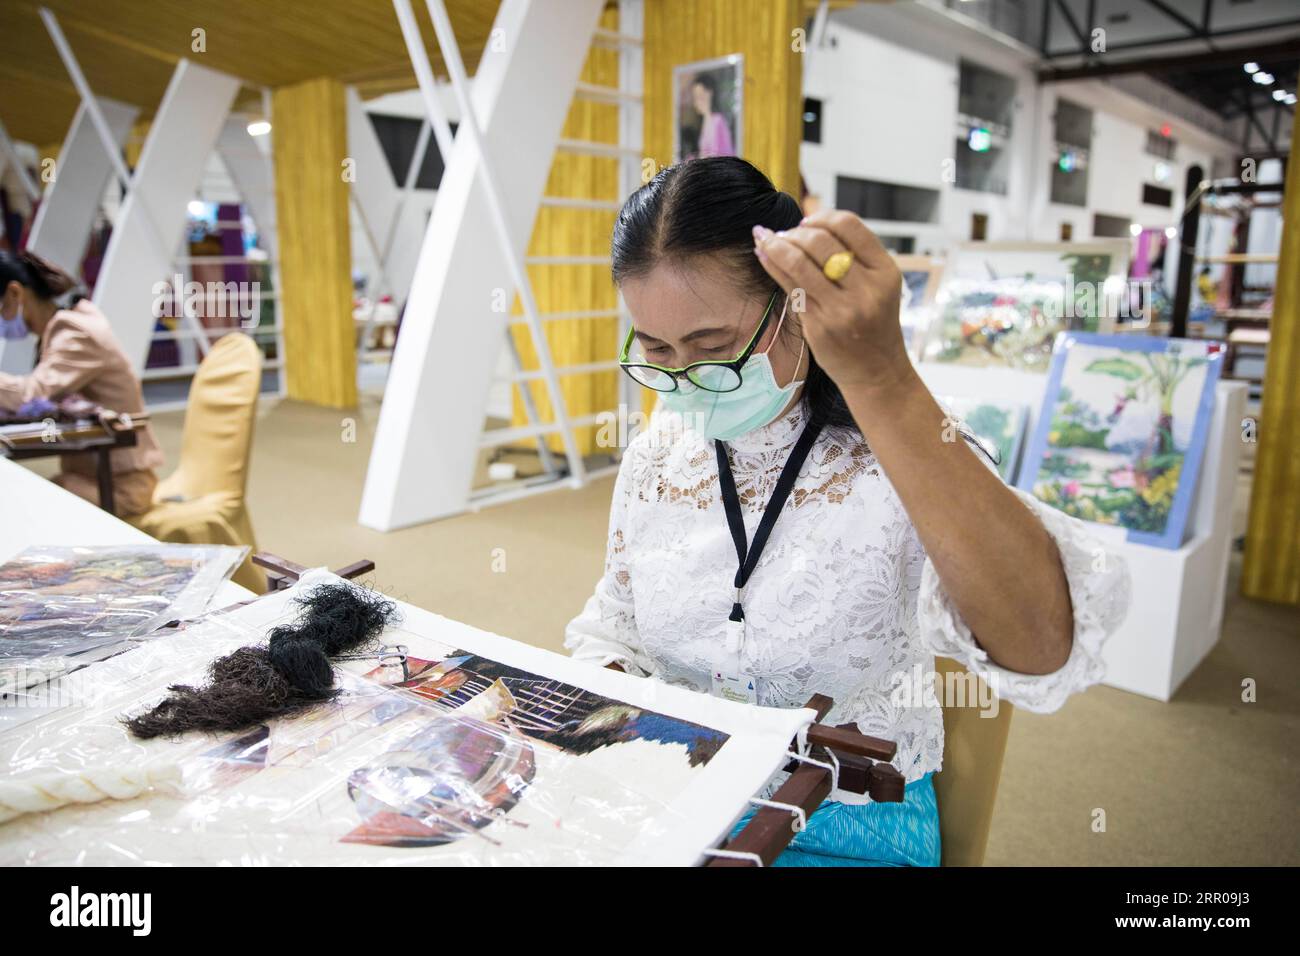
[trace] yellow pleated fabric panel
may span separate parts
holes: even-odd
[[[124,146],[124,154],[128,167],[133,170],[138,164],[140,155],[151,125],[151,120],[137,120],[133,125]]]
[[[727,0],[723,2],[700,2],[696,0],[647,0],[644,8],[645,74],[644,141],[647,155],[660,166],[672,163],[673,121],[673,68],[682,64],[738,53],[744,56],[743,138],[741,154],[771,177],[777,187],[799,198],[799,148],[802,131],[802,56],[795,48],[793,31],[803,26],[801,0]]]
[[[344,85],[328,77],[274,89],[272,121],[281,287],[281,315],[284,328],[286,385],[289,397],[329,407],[351,408],[357,404],[355,339],[352,306],[348,187],[343,177],[347,145]]]
[[[541,313],[562,312],[615,311],[618,297],[610,278],[608,265],[529,265],[528,274]],[[539,209],[528,252],[530,256],[607,256],[616,212],[545,206]],[[553,362],[558,367],[616,359],[617,318],[544,321]],[[618,201],[618,164],[616,159],[556,152],[544,195]],[[567,411],[571,420],[614,408],[617,398],[616,375],[623,374],[616,369],[600,373],[565,375],[559,380]],[[618,106],[574,98],[561,138],[618,144]],[[618,50],[592,48],[579,81],[606,87],[618,87]],[[526,369],[537,369],[536,354],[528,327],[515,325],[512,331]],[[543,422],[555,420],[545,383],[537,381],[520,384],[531,389]],[[596,451],[596,427],[588,426],[575,430],[579,451],[585,455]],[[512,423],[517,426],[527,424],[524,404],[516,389]],[[602,15],[600,27],[617,30],[617,8],[607,8]],[[550,448],[563,450],[562,435],[548,436]],[[523,314],[516,300],[513,316]]]
[[[1292,161],[1288,163],[1282,213],[1284,225],[1277,271],[1277,277],[1258,437],[1258,445],[1242,579],[1242,593],[1248,597],[1290,604],[1300,604],[1300,160],[1300,124],[1292,127]]]

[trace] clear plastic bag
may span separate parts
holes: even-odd
[[[690,863],[724,834],[756,792],[785,761],[785,746],[813,714],[732,704],[585,665],[404,606],[406,619],[384,631],[381,648],[336,665],[340,696],[298,714],[232,733],[139,741],[120,722],[162,700],[172,683],[199,684],[213,659],[264,639],[270,628],[291,619],[293,592],[279,592],[228,613],[215,613],[57,681],[58,695],[40,715],[0,731],[0,864],[592,865]]]
[[[0,863],[296,863],[581,864],[608,863],[637,838],[653,840],[671,818],[662,800],[620,782],[601,769],[602,760],[588,761],[488,720],[447,711],[413,692],[383,683],[405,678],[397,663],[370,668],[370,676],[342,673],[340,698],[298,715],[239,733],[147,741],[132,739],[118,718],[160,698],[170,682],[198,682],[209,660],[248,642],[249,636],[216,617],[170,639],[150,643],[71,676],[70,707],[0,738]]]
[[[89,547],[33,546],[0,566],[0,666],[52,657],[71,658],[124,640],[141,638],[170,621],[201,615],[221,584],[229,578],[249,551],[243,546],[155,544]],[[18,679],[11,670],[7,680],[15,684]]]

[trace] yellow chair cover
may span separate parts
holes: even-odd
[[[216,342],[202,362],[191,384],[183,428],[179,467],[157,486],[151,511],[127,520],[153,537],[166,542],[246,545],[256,551],[255,533],[244,501],[254,421],[260,387],[262,364],[261,352],[251,338],[241,333],[229,333]],[[234,581],[259,593],[265,589],[265,575],[247,559],[234,575]]]
[[[942,706],[945,738],[942,769],[933,778],[939,812],[943,866],[979,866],[983,863],[1009,730],[1013,706],[999,699],[997,717],[981,716],[981,709],[968,700],[966,706]],[[948,672],[963,673],[963,667],[952,660],[938,657],[935,669],[940,678]]]

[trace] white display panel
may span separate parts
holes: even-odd
[[[110,321],[120,345],[137,371],[143,370],[154,328],[155,283],[170,280],[186,224],[187,211],[241,83],[237,78],[182,60],[177,66],[152,123],[132,179],[132,187],[118,217],[93,294],[94,302]]]
[[[113,171],[112,162],[91,122],[87,108],[83,103],[78,109],[54,166],[54,179],[46,189],[32,224],[28,248],[72,275],[79,275],[81,262],[97,214]],[[140,109],[105,98],[98,98],[99,107],[119,147],[124,144]]]

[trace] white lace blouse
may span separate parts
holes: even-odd
[[[1127,613],[1129,576],[1121,557],[1106,552],[1089,534],[1086,525],[1016,490],[1058,544],[1072,599],[1075,626],[1072,652],[1059,671],[1035,677],[993,665],[945,593],[895,489],[858,433],[829,426],[820,434],[745,588],[745,630],[739,665],[756,680],[758,704],[780,707],[802,706],[816,692],[834,698],[827,724],[855,723],[861,732],[898,742],[895,765],[909,782],[941,767],[944,728],[937,699],[910,691],[919,677],[932,675],[935,654],[953,658],[982,676],[999,697],[1029,711],[1054,712],[1069,694],[1098,681],[1102,675],[1101,645]],[[565,643],[575,657],[599,664],[617,663],[630,672],[709,693],[716,669],[736,671],[736,658],[725,646],[737,558],[718,490],[717,464],[712,441],[682,427],[681,417],[661,408],[624,453],[613,495],[605,571],[583,611],[567,628]],[[788,454],[806,422],[801,402],[783,417],[728,444],[750,542]]]

